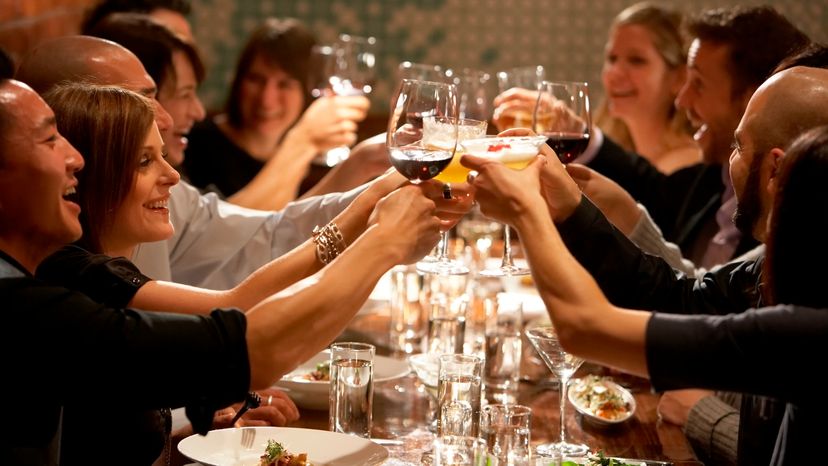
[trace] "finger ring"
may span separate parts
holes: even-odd
[[[478,175],[478,172],[474,171],[470,171],[467,176],[467,181],[469,184],[473,184],[475,180]]]
[[[272,395],[269,395],[267,399],[267,406],[270,406],[272,401],[273,397]]]
[[[443,198],[446,199],[452,199],[452,191],[450,183],[445,183],[443,186]]]

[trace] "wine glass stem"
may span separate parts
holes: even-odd
[[[441,233],[441,238],[439,247],[439,251],[438,260],[442,262],[445,262],[449,260],[448,256],[449,234],[449,229]]]
[[[562,447],[566,443],[565,428],[565,413],[566,393],[566,389],[568,382],[569,378],[561,376],[560,379],[560,443]]]
[[[504,249],[501,267],[505,269],[508,268],[512,268],[513,266],[512,254],[510,236],[510,229],[509,225],[504,225]]]

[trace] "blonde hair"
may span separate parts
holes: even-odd
[[[671,71],[686,64],[687,52],[686,41],[681,32],[683,16],[680,12],[651,4],[646,1],[629,6],[616,16],[610,28],[610,37],[619,27],[633,25],[641,26],[649,32],[656,50]],[[608,102],[605,96],[596,112],[595,124],[608,136],[628,150],[636,150],[627,125],[620,119],[609,115]],[[685,136],[692,134],[691,125],[685,114],[672,107],[668,116],[669,120],[668,130],[664,136],[665,148],[671,150],[686,145]]]

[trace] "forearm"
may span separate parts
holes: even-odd
[[[552,320],[558,329],[565,349],[584,358],[640,375],[646,375],[647,371],[644,344],[645,330],[649,312],[623,310],[610,305],[594,280],[569,252],[544,209],[536,209],[518,219],[515,226],[522,238],[530,239],[522,243],[532,270],[532,274]]]
[[[357,241],[324,269],[291,289],[270,298],[256,306],[248,315],[248,325],[247,338],[251,370],[252,388],[266,387],[326,346],[340,333],[366,300],[384,272],[399,262],[400,258],[394,251],[380,246],[385,242],[375,226],[367,230]]]
[[[273,156],[250,182],[243,188],[231,196],[228,200],[233,203],[245,207],[263,210],[278,210],[282,208],[289,202],[295,199],[298,189],[308,170],[308,164],[310,160],[316,153],[315,146],[288,132],[288,135]]]

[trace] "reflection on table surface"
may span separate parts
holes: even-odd
[[[611,426],[600,426],[583,419],[571,406],[567,407],[567,433],[569,441],[587,444],[594,451],[603,450],[606,456],[667,461],[679,466],[700,466],[680,427],[659,420],[657,412],[658,395],[653,393],[647,380],[618,373],[612,373],[613,378],[632,392],[638,406],[633,417],[624,423]],[[403,445],[385,445],[391,455],[384,465],[418,464],[422,453],[430,449],[433,437],[426,427],[430,414],[429,397],[413,373],[403,378],[374,384],[373,438],[402,439]],[[531,429],[531,441],[533,445],[558,440],[559,416],[558,385],[541,361],[533,361],[534,350],[524,341],[523,379],[519,387],[518,403],[531,407],[533,414]],[[378,354],[388,354],[388,311],[377,306],[371,312],[358,314],[338,340],[363,341],[377,345]],[[328,430],[328,411],[302,409],[300,419],[290,426]],[[591,373],[606,374],[608,369],[586,363],[573,377],[579,377]]]

